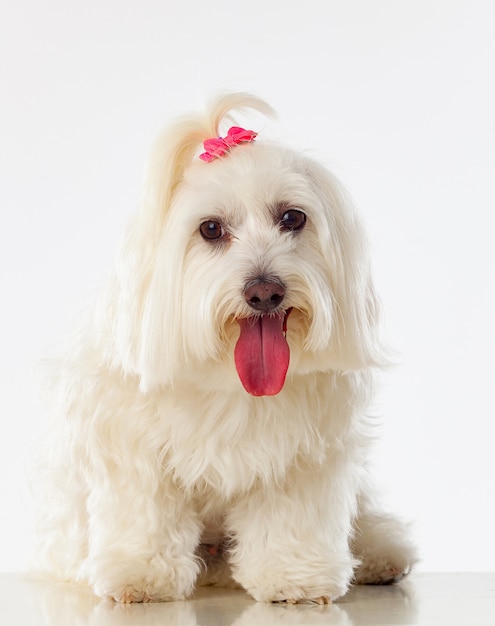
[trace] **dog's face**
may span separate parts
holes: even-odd
[[[143,388],[192,379],[225,390],[243,390],[254,396],[277,395],[292,376],[316,371],[353,369],[369,365],[378,358],[379,348],[376,337],[376,302],[370,280],[365,242],[354,212],[336,180],[323,167],[289,150],[259,142],[234,148],[229,154],[208,164],[197,160],[186,169],[168,210],[160,222],[159,231],[148,235],[156,241],[148,274],[136,273],[141,285],[134,285],[134,293],[140,293],[139,319],[134,321],[135,370],[141,377]]]
[[[330,337],[333,314],[332,293],[320,235],[328,237],[328,225],[321,202],[301,163],[296,164],[286,152],[253,144],[235,150],[227,157],[203,168],[201,163],[189,170],[183,191],[178,197],[170,221],[182,221],[187,231],[187,244],[184,252],[182,316],[198,342],[207,327],[211,336],[210,356],[231,359],[234,346],[234,364],[244,388],[253,395],[274,395],[282,389],[290,361],[294,369],[302,352],[315,352],[325,347]],[[190,309],[196,299],[198,310]]]

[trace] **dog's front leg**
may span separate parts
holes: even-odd
[[[98,596],[122,602],[166,601],[184,599],[192,593],[199,569],[194,553],[199,540],[201,528],[194,512],[175,491],[174,487],[146,493],[145,485],[113,485],[106,488],[98,488],[91,497],[88,507],[90,516],[89,539],[89,553],[86,565],[86,576]]]
[[[251,493],[236,504],[229,517],[230,531],[237,541],[231,556],[234,578],[258,601],[314,602],[325,603],[345,594],[352,577],[355,563],[348,546],[355,506],[355,482],[352,469],[347,467],[343,459],[339,461],[334,459],[330,466],[292,470],[283,486],[276,485]]]

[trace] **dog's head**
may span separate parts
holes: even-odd
[[[111,302],[111,326],[114,339],[113,362],[140,377],[143,390],[192,378],[228,389],[243,386],[251,395],[274,395],[281,390],[287,378],[316,371],[357,369],[377,364],[382,358],[377,335],[377,304],[369,274],[369,263],[364,233],[348,197],[334,176],[313,160],[284,147],[248,138],[217,157],[197,158],[204,140],[219,135],[220,125],[230,109],[253,108],[267,112],[268,107],[260,100],[240,94],[219,98],[208,117],[181,120],[159,140],[151,164],[151,171],[142,208],[128,232],[120,257]]]

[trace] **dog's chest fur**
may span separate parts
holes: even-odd
[[[336,449],[336,442],[344,442],[354,433],[353,420],[349,418],[349,405],[342,404],[342,394],[335,396],[335,386],[348,386],[344,376],[338,382],[330,375],[294,377],[285,390],[275,398],[254,398],[241,391],[224,395],[218,392],[207,393],[195,390],[186,395],[179,389],[180,405],[174,396],[165,395],[161,401],[163,419],[161,423],[163,430],[161,452],[160,456],[164,474],[172,477],[177,487],[190,494],[213,491],[227,499],[246,492],[256,485],[282,484],[291,466],[322,464]]]

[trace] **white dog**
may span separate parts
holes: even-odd
[[[215,100],[208,115],[182,119],[158,140],[141,209],[126,235],[112,280],[65,357],[55,365],[51,410],[56,416],[49,485],[43,517],[42,568],[59,578],[90,583],[98,595],[122,602],[159,601],[186,599],[198,584],[238,584],[260,601],[327,602],[344,594],[351,582],[384,583],[396,581],[409,571],[416,553],[401,523],[376,509],[366,479],[368,428],[364,415],[373,391],[373,372],[385,361],[377,334],[377,302],[370,277],[366,242],[361,224],[342,187],[326,169],[303,155],[255,137],[256,133],[234,126],[217,138],[231,110],[250,109],[271,113],[267,104],[243,93]]]

